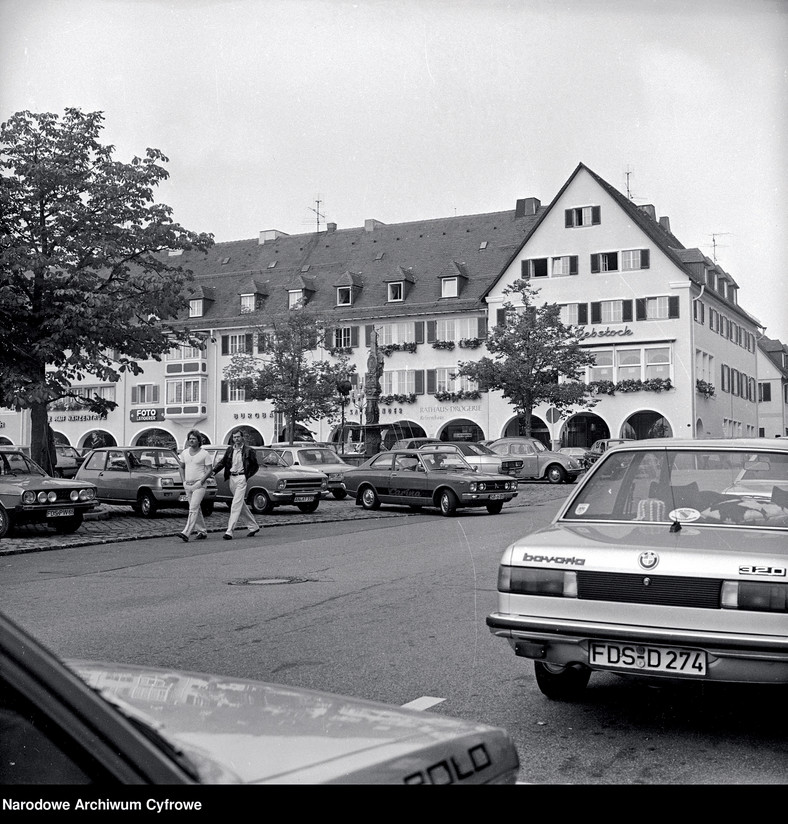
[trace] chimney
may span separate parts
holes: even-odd
[[[652,220],[656,220],[656,211],[654,205],[650,204],[646,204],[638,206],[638,208],[649,216]]]
[[[665,216],[661,216],[659,219],[659,223],[662,228],[667,232],[671,232],[670,226],[670,222],[669,217]]]
[[[275,240],[281,237],[286,237],[288,234],[275,229],[261,231],[259,234],[259,239],[258,244],[262,245],[267,242]]]
[[[536,214],[541,204],[539,199],[532,197],[528,198],[516,200],[515,218],[519,218]]]
[[[364,226],[366,232],[372,232],[375,228],[386,225],[383,223],[375,219],[366,219]]]
[[[328,222],[326,228],[327,233],[331,233],[335,232],[337,228],[337,224],[334,222]]]

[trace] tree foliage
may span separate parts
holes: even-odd
[[[485,343],[490,354],[475,362],[461,362],[458,367],[458,374],[469,377],[488,389],[501,391],[522,418],[526,435],[530,436],[533,407],[545,402],[555,407],[563,414],[575,406],[593,407],[597,401],[587,386],[579,381],[581,369],[594,362],[593,356],[581,347],[572,328],[564,325],[560,319],[560,307],[556,304],[537,304],[535,300],[539,292],[527,279],[518,279],[504,290],[506,325],[494,326]],[[517,306],[509,298],[518,294]]]
[[[99,143],[104,114],[67,108],[62,118],[53,113],[18,112],[0,126],[0,406],[31,409],[33,457],[41,457],[49,402],[66,397],[77,398],[88,410],[103,414],[115,404],[82,396],[72,383],[92,375],[100,382],[117,381],[121,372],[140,373],[140,362],[160,356],[189,335],[168,325],[188,303],[184,286],[192,276],[164,251],[181,249],[207,249],[213,242],[211,235],[192,233],[173,221],[170,207],[153,202],[153,189],[169,176],[163,165],[169,160],[157,149],[147,148],[145,156],[124,164],[113,159],[114,146]]]
[[[326,349],[326,329],[322,320],[301,307],[282,317],[272,318],[272,326],[260,327],[257,331],[258,340],[264,341],[263,352],[256,356],[252,353],[236,353],[224,371],[225,379],[245,388],[247,399],[270,400],[286,421],[287,440],[292,442],[297,423],[323,419],[332,419],[341,409],[341,396],[337,387],[338,382],[346,379],[355,370],[346,354],[341,354],[331,362],[314,358],[312,352]]]

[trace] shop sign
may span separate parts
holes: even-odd
[[[585,331],[585,330],[578,332],[577,337],[581,340],[589,338],[602,337],[631,336],[634,332],[628,326],[621,329],[612,329],[609,326],[605,329],[600,329],[594,328],[589,331]]]
[[[130,410],[130,418],[131,422],[144,422],[163,421],[165,417],[164,414],[164,408],[142,408],[138,409]]]
[[[242,420],[265,419],[268,417],[268,413],[264,412],[247,412],[249,413],[241,412],[236,412],[233,416],[235,420]]]

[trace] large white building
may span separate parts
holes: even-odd
[[[385,354],[380,422],[409,422],[432,437],[477,440],[519,433],[520,424],[510,405],[496,392],[479,392],[471,382],[453,377],[458,361],[483,357],[486,330],[499,322],[504,289],[516,279],[528,276],[539,289],[538,301],[560,303],[564,321],[579,326],[581,341],[597,356],[585,379],[597,387],[599,402],[592,410],[578,409],[563,418],[547,406],[534,409],[533,432],[548,444],[587,445],[601,437],[698,436],[733,437],[763,434],[764,424],[759,422],[757,341],[763,334],[759,323],[741,307],[735,280],[696,248],[684,248],[652,206],[637,206],[581,163],[547,206],[532,196],[517,201],[514,210],[388,225],[370,218],[362,228],[340,229],[329,222],[325,231],[292,235],[269,229],[255,239],[217,244],[207,253],[182,253],[182,264],[195,273],[185,325],[205,334],[206,348],[174,350],[166,360],[146,362],[143,375],[123,377],[116,385],[85,381],[85,389],[114,399],[119,407],[102,420],[61,403],[51,406],[50,422],[59,440],[81,447],[95,443],[184,442],[187,431],[196,426],[214,443],[228,442],[231,431],[242,425],[259,444],[279,440],[283,423],[269,402],[247,400],[242,389],[224,380],[224,369],[236,351],[258,353],[265,344],[265,325],[302,302],[326,318],[333,331],[334,349],[348,352],[357,369],[348,420],[360,420],[364,404],[361,384],[373,334]],[[29,417],[0,409],[0,441],[29,444]],[[330,440],[338,428],[336,421],[304,422],[318,440]]]

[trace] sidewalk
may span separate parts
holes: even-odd
[[[0,541],[0,556],[154,538],[174,534],[184,528],[186,517],[186,510],[161,510],[154,518],[148,519],[136,515],[130,507],[100,505],[93,512],[86,514],[84,523],[76,532],[69,535],[59,535],[44,524],[18,526],[10,535]],[[341,521],[407,517],[415,513],[401,507],[391,508],[385,506],[378,510],[370,511],[356,505],[350,497],[340,501],[330,497],[321,501],[317,511],[310,514],[301,513],[294,507],[278,507],[271,514],[255,516],[262,529],[302,523],[309,524]],[[506,510],[565,498],[573,486],[530,483],[520,485],[518,497],[504,506]],[[207,532],[225,532],[229,509],[220,503],[212,515],[205,518]]]

